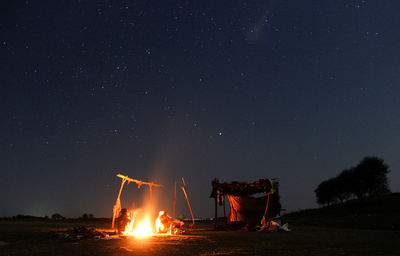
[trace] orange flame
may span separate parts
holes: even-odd
[[[161,221],[160,217],[159,216],[156,220],[155,225],[157,234],[158,233],[164,232],[162,231],[165,230],[165,227]]]
[[[165,211],[160,211],[155,223],[151,224],[151,218],[147,215],[139,219],[135,211],[130,211],[127,215],[128,221],[122,234],[126,236],[145,237],[152,236],[158,234],[165,234],[169,235],[174,234],[179,234],[179,228],[182,227],[184,223],[178,220],[172,219],[174,218],[169,217]]]
[[[125,227],[125,231],[121,234],[128,236],[147,237],[153,235],[154,235],[152,225],[151,225],[148,217],[146,217],[141,221],[135,225],[135,219],[136,215],[134,211],[133,211],[129,214],[130,220]]]
[[[137,228],[133,230],[132,235],[141,237],[145,237],[153,235],[153,233],[151,225],[149,219],[146,218],[146,219],[141,222],[137,227]]]

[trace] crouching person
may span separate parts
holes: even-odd
[[[120,215],[117,219],[117,226],[118,234],[122,234],[125,231],[126,227],[130,221],[130,216],[129,218],[128,212],[126,208],[122,208],[124,209],[121,209]]]
[[[166,232],[172,233],[176,233],[177,230],[181,228],[184,224],[182,221],[176,220],[172,218],[169,216],[168,215],[166,211],[160,211],[159,214],[158,218],[156,220],[156,229],[157,233],[168,233]]]

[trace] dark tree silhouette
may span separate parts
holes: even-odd
[[[58,213],[56,213],[52,215],[51,218],[53,220],[63,220],[66,218],[64,217],[60,214]]]
[[[335,198],[336,198],[342,203],[353,195],[354,175],[354,168],[350,168],[352,169],[343,170],[334,180],[335,186],[334,187]]]
[[[343,171],[337,176],[322,182],[315,191],[318,204],[329,204],[336,201],[343,202],[353,196],[355,196],[359,199],[362,199],[367,196],[377,196],[388,193],[390,192],[387,175],[389,172],[389,167],[382,159],[375,157],[364,157],[357,166]]]
[[[359,199],[361,199],[367,196],[376,196],[391,192],[390,191],[388,184],[387,174],[389,173],[389,166],[384,163],[383,159],[375,157],[365,157],[354,169],[354,192]]]
[[[317,199],[318,204],[324,204],[331,205],[329,204],[335,201],[335,179],[333,178],[331,178],[319,184],[319,185],[315,191]]]

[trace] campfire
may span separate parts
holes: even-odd
[[[123,210],[122,208],[121,215],[117,220],[117,226],[120,234],[125,236],[148,237],[149,236],[161,234],[168,235],[175,234],[179,234],[183,231],[181,229],[184,224],[182,221],[176,220],[172,218],[168,215],[166,211],[160,211],[154,223],[151,222],[150,218],[146,216],[141,219],[137,218],[136,212],[134,211],[127,212],[124,208]]]
[[[135,227],[137,228],[133,228],[134,220],[133,220],[130,222],[122,233],[127,236],[131,236],[146,237],[152,235],[154,235],[152,226],[148,218],[147,218],[143,220]]]
[[[121,211],[121,215],[117,220],[118,230],[121,235],[127,236],[131,236],[146,237],[154,234],[153,231],[153,226],[150,221],[148,217],[141,219],[136,218],[136,212],[131,210],[128,214],[125,208],[123,211]]]
[[[169,216],[165,210],[160,210],[156,218],[151,213],[153,209],[152,200],[152,187],[163,187],[163,185],[156,184],[152,182],[151,183],[138,180],[132,179],[124,175],[118,174],[122,181],[118,196],[115,204],[113,210],[112,228],[116,225],[117,230],[120,235],[124,236],[147,237],[162,234],[166,235],[179,234],[183,232],[182,228],[184,223]],[[135,182],[139,188],[143,185],[149,186],[150,190],[150,202],[149,211],[145,212],[142,210],[132,210],[128,211],[125,207],[121,209],[120,195],[121,196],[122,189],[126,181],[131,182]],[[187,200],[190,211],[193,216],[187,194],[183,186],[182,189]],[[174,212],[175,214],[176,192],[176,186],[175,184]],[[182,177],[183,184],[185,185],[183,178]]]

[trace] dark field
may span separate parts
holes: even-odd
[[[211,223],[204,224],[184,235],[174,236],[156,236],[142,239],[134,238],[107,240],[83,240],[74,242],[57,240],[52,239],[48,232],[52,230],[64,230],[82,224],[78,222],[52,222],[46,221],[20,222],[8,220],[2,220],[0,224],[0,255],[400,255],[400,232],[391,230],[344,229],[312,226],[292,226],[292,232],[265,233],[257,232],[207,231],[206,227],[211,227]],[[109,227],[106,223],[98,222],[96,223],[85,223],[100,228]]]
[[[351,200],[344,203],[321,208],[304,210],[284,215],[284,221],[297,226],[315,226],[341,228],[367,229],[386,230],[395,230],[400,231],[400,193],[394,193],[384,196],[367,198],[361,201],[359,200]]]

